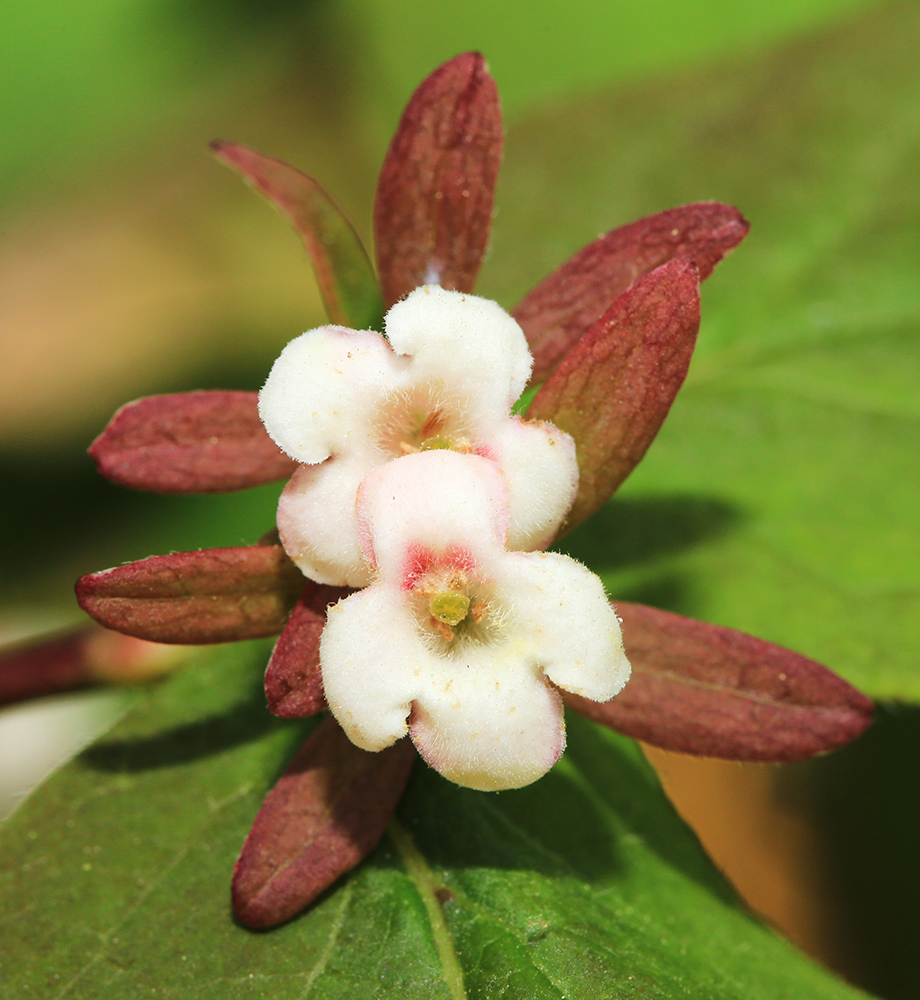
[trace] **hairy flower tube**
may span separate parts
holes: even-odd
[[[533,782],[553,766],[566,746],[562,702],[554,685],[595,701],[607,701],[622,689],[630,674],[617,619],[598,577],[570,557],[554,553],[509,551],[504,547],[510,518],[506,481],[495,462],[475,455],[435,451],[410,455],[377,467],[361,482],[356,516],[363,552],[375,575],[373,584],[331,607],[319,647],[323,681],[329,707],[351,740],[363,749],[379,751],[409,733],[426,762],[456,783],[482,790],[516,788]]]
[[[482,298],[429,285],[420,287],[390,309],[385,318],[386,339],[378,333],[327,326],[311,330],[289,343],[274,365],[259,398],[259,411],[271,438],[301,466],[280,496],[277,527],[285,550],[306,575],[319,583],[360,587],[370,581],[370,571],[359,544],[354,511],[359,484],[374,466],[411,453],[446,449],[496,460],[508,480],[508,546],[521,551],[546,547],[576,495],[578,473],[574,441],[551,424],[511,417],[511,406],[525,388],[533,363],[521,326],[497,304]]]

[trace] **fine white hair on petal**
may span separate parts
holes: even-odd
[[[301,463],[310,464],[321,462],[347,447],[362,447],[379,396],[404,382],[408,361],[392,352],[380,334],[370,331],[354,331],[339,327],[328,326],[309,331],[289,343],[276,360],[259,395],[259,412],[269,434],[282,450]]]
[[[528,421],[514,417],[497,427],[491,443],[494,457],[507,479],[510,517],[506,546],[513,550],[542,549],[551,543],[576,496],[579,476],[575,444],[571,436],[549,423]]]
[[[277,514],[277,525],[282,545],[292,560],[307,577],[319,583],[337,586],[363,587],[371,581],[372,571],[364,557],[356,529],[356,496],[359,484],[372,465],[360,455],[346,455],[317,465],[300,467],[284,488],[279,499]]]
[[[376,467],[361,483],[357,503],[358,529],[367,558],[383,575],[400,573],[405,564],[408,537],[414,545],[442,551],[446,545],[464,548],[474,559],[482,560],[501,550],[507,529],[507,497],[505,480],[497,464],[479,456],[444,450],[435,450],[402,457]]]
[[[409,731],[422,756],[442,774],[462,785],[487,790],[522,787],[551,768],[563,751],[565,739],[561,700],[552,684],[595,700],[607,700],[621,689],[630,675],[617,619],[599,579],[570,557],[554,553],[506,551],[501,541],[508,507],[502,474],[489,459],[447,451],[428,451],[400,458],[377,468],[363,481],[356,516],[377,570],[373,584],[331,608],[319,648],[323,680],[329,706],[353,742],[368,750],[380,750]],[[455,609],[460,600],[459,618],[445,617],[444,607]]]
[[[398,589],[374,585],[351,595],[329,609],[326,624],[321,635],[320,652],[325,696],[333,714],[354,744],[369,751],[381,750],[406,734],[411,703],[421,689],[420,678],[431,655],[419,641],[414,620],[406,613],[404,596]]]
[[[444,289],[436,285],[423,285],[389,309],[385,322],[386,334],[394,351],[413,356],[413,371],[422,377],[438,377],[450,383],[454,391],[465,396],[476,411],[491,418],[506,417],[511,406],[523,391],[529,378],[533,362],[523,331],[517,322],[495,302],[477,296]]]
[[[599,702],[606,701],[618,694],[629,680],[631,669],[624,650],[619,621],[599,578],[576,560],[558,553],[510,553],[502,562],[495,586],[501,587],[516,627],[533,642],[531,654],[548,678],[563,689]]]

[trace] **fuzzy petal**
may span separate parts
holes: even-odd
[[[532,361],[524,334],[517,322],[495,302],[469,294],[446,290],[436,285],[426,285],[416,289],[390,309],[385,320],[386,335],[397,353],[412,355],[412,378],[423,380],[436,379],[444,383],[481,422],[506,417],[511,406],[524,389],[530,374]]]
[[[493,791],[522,787],[540,778],[559,760],[566,743],[561,699],[536,670],[523,669],[513,657],[498,657],[492,649],[476,650],[475,655],[454,659],[440,658],[439,670],[426,673],[426,689],[414,707],[410,731],[412,739],[425,761],[454,783],[480,790]]]
[[[309,331],[289,343],[276,361],[259,396],[259,412],[269,434],[280,448],[301,463],[318,463],[345,449],[365,451],[374,444],[368,440],[368,427],[372,425],[374,411],[383,395],[399,384],[407,365],[407,361],[394,355],[380,335],[371,331],[354,331],[328,326]]]
[[[420,641],[414,622],[405,612],[401,593],[394,588],[372,586],[352,595],[329,609],[320,644],[320,656],[325,694],[330,708],[352,742],[365,750],[378,751],[405,735],[411,702],[419,694],[422,674],[431,656]]]
[[[506,479],[508,490],[509,518],[507,545],[508,549],[526,551],[544,548],[552,542],[576,495],[579,475],[575,444],[571,436],[547,422],[525,421],[516,417],[502,423],[490,440],[490,455],[499,464]]]
[[[361,481],[374,465],[365,453],[335,456],[317,465],[301,467],[290,480],[279,498],[277,522],[280,537],[285,551],[306,576],[319,583],[341,586],[364,587],[371,581],[371,571],[361,550],[355,516],[356,495]]]
[[[376,467],[362,482],[357,505],[359,530],[368,560],[375,565],[383,577],[395,581],[405,573],[409,551],[423,549],[442,552],[449,548],[462,549],[474,562],[487,561],[502,546],[506,531],[506,486],[498,466],[493,462],[479,456],[448,451],[430,451],[403,457]]]
[[[577,561],[561,554],[529,552],[512,554],[502,562],[502,571],[497,583],[516,633],[526,637],[537,666],[559,687],[596,701],[607,701],[623,689],[630,675],[630,667],[625,655],[619,623],[615,611],[609,604],[600,579]]]

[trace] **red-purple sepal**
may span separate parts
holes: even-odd
[[[214,643],[268,636],[281,631],[305,581],[301,573],[278,545],[201,550],[154,557],[84,576],[75,585],[78,603],[93,619],[110,629],[155,642],[187,644]]]
[[[625,647],[634,672],[623,692],[607,703],[598,703],[563,692],[567,706],[603,725],[662,748],[685,753],[745,761],[793,761],[843,746],[865,732],[872,720],[873,702],[827,668],[804,656],[733,629],[719,627],[642,605],[617,603],[617,610],[622,619]]]
[[[611,231],[585,247],[528,293],[512,313],[525,331],[535,360],[532,382],[538,383],[547,377],[617,296],[638,278],[670,260],[680,257],[688,258],[697,265],[701,281],[709,276],[714,267],[748,232],[749,224],[735,208],[718,203],[702,202],[668,210]]]
[[[369,256],[352,224],[316,180],[285,163],[238,144],[214,142],[211,147],[218,159],[237,171],[278,208],[284,213],[301,239],[309,255],[328,317],[332,323],[356,329],[379,328],[383,313],[379,288]]]
[[[303,909],[338,878],[359,863],[376,846],[405,787],[416,752],[407,738],[376,754],[355,747],[330,715],[318,726],[264,802],[243,847],[232,880],[232,906],[239,921],[253,929],[265,929],[284,922]]]
[[[148,681],[176,667],[181,661],[181,651],[157,645],[102,628],[95,624],[86,623],[68,631],[15,644],[0,651],[0,705],[17,703],[35,698],[72,691],[99,684],[128,684]]]
[[[636,281],[616,300],[565,357],[535,397],[527,413],[529,419],[549,421],[572,436],[576,443],[579,474],[578,492],[563,529],[572,529],[593,513],[612,495],[641,459],[657,433],[685,377],[695,344],[700,320],[699,280],[696,266],[688,260],[676,258]]]
[[[406,107],[383,164],[376,193],[374,224],[378,269],[387,308],[421,284],[437,283],[448,289],[471,292],[486,249],[491,221],[495,186],[502,151],[502,126],[497,90],[480,54],[465,52],[439,67],[420,85]]]
[[[112,481],[133,489],[164,493],[203,493],[231,491],[289,478],[298,465],[281,451],[268,436],[258,414],[256,393],[236,391],[202,391],[142,398],[122,406],[88,450],[102,475]]]
[[[326,708],[319,659],[319,642],[326,618],[326,607],[353,592],[349,588],[325,586],[310,582],[303,591],[280,636],[269,661],[265,676],[265,689],[269,711],[282,718],[295,718],[311,716]]]

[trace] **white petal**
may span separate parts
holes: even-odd
[[[359,530],[367,552],[383,576],[397,586],[411,551],[418,548],[441,554],[451,548],[464,550],[476,563],[487,563],[500,554],[506,529],[506,485],[497,464],[476,455],[437,450],[405,456],[378,466],[362,481],[357,507]]]
[[[426,380],[431,379],[443,381],[457,397],[466,401],[471,413],[482,419],[505,416],[526,385],[532,366],[532,360],[524,334],[517,322],[495,302],[472,295],[443,289],[436,285],[424,285],[390,308],[384,325],[390,344],[396,352],[413,356],[413,379]]]
[[[497,424],[490,440],[490,452],[500,466],[508,484],[509,518],[507,545],[509,549],[526,551],[544,548],[551,543],[575,498],[579,475],[574,441],[568,434],[545,422],[523,421],[516,417]]]
[[[328,326],[309,331],[289,343],[275,362],[259,397],[259,412],[268,432],[280,448],[296,460],[306,464],[318,463],[358,442],[364,449],[373,434],[373,417],[375,408],[386,393],[401,386],[409,362],[394,354],[380,335],[371,331],[355,331]]]
[[[282,544],[286,552],[307,577],[320,583],[342,586],[362,587],[369,583],[372,575],[359,543],[356,515],[356,495],[360,482],[373,465],[372,460],[360,455],[338,455],[318,465],[301,467],[287,484],[279,499],[277,524]]]
[[[563,689],[597,701],[608,701],[623,688],[630,676],[630,667],[624,651],[618,619],[606,596],[600,579],[575,560],[557,553],[510,553],[502,562],[498,586],[517,634],[528,637],[535,662],[553,682]]]
[[[480,790],[498,790],[523,787],[545,774],[557,761],[565,748],[565,731],[560,697],[534,669],[525,666],[506,650],[489,645],[469,648],[454,657],[439,656],[438,671],[425,672],[426,688],[417,701],[411,718],[411,735],[420,753],[431,766],[455,783]]]
[[[431,655],[420,639],[415,621],[407,613],[403,594],[394,588],[374,585],[350,596],[329,609],[327,621],[321,636],[320,655],[326,699],[332,712],[352,742],[366,750],[378,751],[406,734],[411,701],[419,694],[421,672],[430,668]]]

